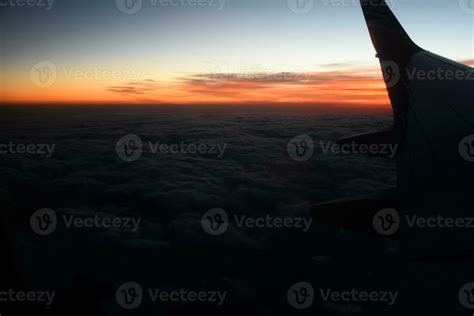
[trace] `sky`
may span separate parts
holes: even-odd
[[[287,103],[386,106],[388,100],[360,6],[357,0],[74,0],[0,0],[0,74],[0,101],[12,103],[73,103],[220,104],[264,104]],[[474,5],[468,0],[388,0],[395,14],[415,42],[421,47],[451,59],[471,64],[474,59]]]

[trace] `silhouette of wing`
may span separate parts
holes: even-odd
[[[458,227],[441,227],[446,221],[467,220],[474,214],[468,197],[473,191],[472,180],[474,176],[474,143],[474,115],[474,72],[472,68],[436,55],[421,48],[411,40],[384,0],[375,1],[361,1],[362,8],[372,42],[377,53],[394,113],[394,125],[392,130],[371,134],[378,137],[356,136],[345,139],[370,143],[371,139],[378,142],[395,143],[399,145],[396,156],[398,189],[392,194],[397,201],[400,218],[401,241],[409,244],[408,249],[418,255],[437,255],[448,254],[459,255],[470,253],[472,248],[469,241],[474,237],[472,230]],[[381,207],[380,203],[364,203],[373,209],[360,212],[359,216],[372,216],[376,211],[373,207]],[[321,205],[315,205],[311,211],[318,218],[325,218],[318,212],[324,212]],[[373,231],[371,218],[364,221],[354,221],[354,225],[361,222],[367,223],[361,228]],[[422,221],[430,220],[434,223],[433,218],[437,218],[435,226],[427,230]],[[345,211],[336,211],[339,202],[334,202],[331,208],[332,217],[337,217],[336,213]],[[432,238],[440,241],[433,244]],[[348,201],[344,201],[347,212]]]

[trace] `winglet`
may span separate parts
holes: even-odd
[[[404,125],[405,117],[409,107],[409,94],[404,84],[407,80],[405,72],[400,70],[407,68],[413,55],[424,50],[418,46],[412,41],[390,9],[385,0],[360,0],[362,8],[371,38],[381,65],[384,78],[394,113],[394,134],[398,143],[402,137],[400,128]]]
[[[392,61],[396,62],[400,65],[406,65],[413,54],[423,50],[413,42],[403,28],[388,6],[385,0],[360,0],[362,8],[369,31],[372,42],[381,61]]]

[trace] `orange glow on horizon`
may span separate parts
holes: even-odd
[[[255,74],[239,75],[232,74],[200,75],[172,78],[159,81],[151,79],[137,81],[117,82],[64,80],[58,77],[57,81],[49,87],[39,87],[24,78],[20,80],[10,80],[4,85],[4,89],[0,95],[3,103],[20,104],[155,104],[183,105],[226,104],[230,105],[247,104],[270,105],[289,104],[382,107],[388,107],[390,103],[387,94],[379,69],[348,69],[344,70],[306,73]]]

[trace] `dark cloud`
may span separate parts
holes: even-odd
[[[355,103],[369,105],[380,105],[388,102],[380,71],[376,69],[360,69],[333,70],[312,72],[279,72],[253,71],[238,73],[204,73],[176,78],[173,82],[137,81],[109,87],[106,90],[127,96],[136,102],[167,104],[202,103],[214,104],[219,103],[247,103],[260,104],[289,103],[338,104],[346,105]]]
[[[368,193],[390,187],[395,172],[393,163],[385,160],[323,153],[319,142],[382,128],[390,124],[390,112],[362,113],[352,109],[344,116],[309,109],[229,108],[159,107],[117,108],[68,108],[46,109],[35,116],[19,110],[14,121],[3,115],[0,142],[57,144],[52,158],[16,155],[4,157],[0,169],[4,181],[13,200],[18,234],[16,247],[23,253],[22,258],[35,258],[34,262],[50,279],[41,281],[63,288],[84,269],[91,269],[113,287],[126,281],[137,280],[156,287],[173,285],[178,287],[209,288],[225,284],[232,289],[230,302],[256,299],[255,292],[265,291],[269,297],[282,297],[282,302],[260,301],[267,310],[286,302],[279,293],[295,275],[302,256],[326,256],[330,259],[338,253],[356,254],[361,250],[348,243],[346,233],[327,229],[316,223],[310,235],[295,230],[238,228],[233,222],[223,236],[209,236],[201,228],[201,217],[207,210],[218,207],[226,210],[230,215],[308,217],[310,205],[330,199]],[[29,217],[35,210],[46,207],[55,209],[61,214],[101,214],[109,216],[133,216],[143,218],[138,232],[119,230],[69,230],[62,226],[53,235],[40,238],[32,233],[28,226]],[[134,133],[146,142],[228,145],[222,159],[210,154],[153,154],[147,149],[138,161],[128,163],[119,159],[115,151],[116,142],[122,137]],[[316,145],[315,157],[301,164],[290,159],[286,150],[289,139],[301,134],[311,135]],[[386,251],[387,245],[370,242],[364,247]],[[157,82],[142,82],[144,89],[152,88]],[[334,242],[338,247],[326,252]],[[321,279],[331,279],[330,275],[321,275]],[[270,290],[265,284],[276,284]]]
[[[147,79],[145,80],[128,82],[120,85],[116,85],[108,87],[107,90],[121,94],[127,94],[140,95],[148,93],[155,91],[160,88],[160,82],[152,79]]]

